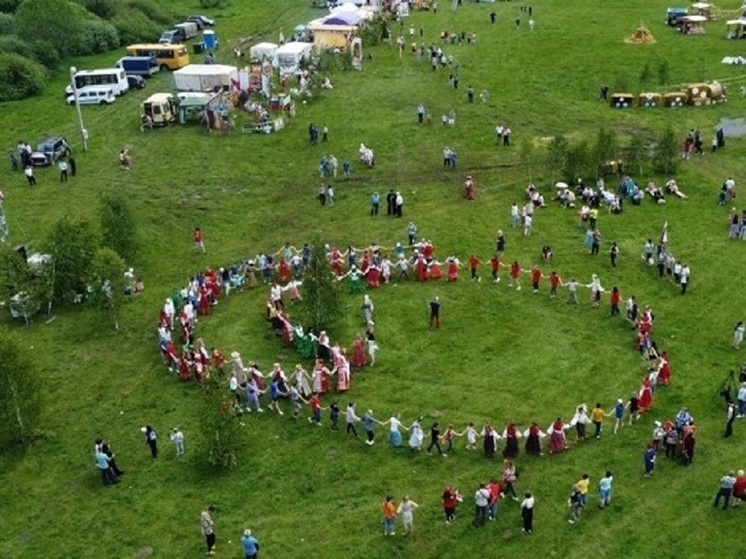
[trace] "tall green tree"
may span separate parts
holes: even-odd
[[[649,151],[649,144],[647,138],[640,134],[631,136],[626,152],[627,163],[637,168],[638,176],[643,176],[643,167],[650,160]]]
[[[329,265],[324,256],[325,251],[322,243],[318,240],[312,244],[312,257],[304,272],[303,279],[303,305],[301,309],[301,319],[305,327],[317,333],[322,330],[329,329],[343,314],[343,303],[340,296],[341,289],[339,284],[334,278]]]
[[[115,330],[119,331],[119,321],[122,307],[125,301],[125,294],[126,280],[124,274],[126,270],[126,265],[123,259],[114,251],[107,247],[101,247],[96,251],[92,263],[91,301],[113,322]]]
[[[230,470],[238,464],[238,453],[242,445],[241,426],[238,418],[234,410],[235,400],[232,395],[224,390],[217,378],[211,378],[206,380],[202,388],[202,410],[200,423],[203,435],[207,443],[208,454],[207,458],[210,465],[220,469]]]
[[[655,172],[662,175],[671,176],[675,175],[679,162],[679,146],[672,128],[669,125],[660,136],[655,147],[655,151],[652,162]]]
[[[567,152],[565,164],[563,171],[565,179],[570,185],[578,178],[589,175],[589,170],[591,159],[590,151],[586,142],[582,141],[576,145],[570,147]]]
[[[85,12],[81,7],[65,0],[24,0],[17,8],[15,19],[15,26],[16,34],[22,39],[32,42],[41,38],[48,42],[63,56],[75,53],[76,45],[80,43],[83,31],[84,19],[81,14],[81,10]]]
[[[536,166],[537,154],[536,147],[534,144],[533,139],[529,137],[524,137],[520,144],[520,158],[521,162],[525,167],[529,181],[533,182],[533,172]]]
[[[553,181],[554,182],[561,172],[565,165],[569,145],[565,136],[561,135],[558,135],[552,138],[547,146],[547,155],[546,162]]]
[[[127,263],[132,265],[135,261],[139,243],[136,222],[131,208],[125,197],[120,194],[108,193],[101,195],[99,200],[98,215],[100,220],[101,238],[101,245],[109,248],[116,252]]]
[[[619,150],[618,139],[616,132],[612,130],[608,130],[602,125],[598,131],[596,141],[591,151],[591,165],[595,168],[597,176],[600,173],[604,165],[609,161],[614,161],[617,159]]]
[[[17,335],[6,328],[0,327],[0,447],[4,448],[17,444],[27,444],[32,441],[42,406],[41,380],[30,356],[29,350],[25,349]]]
[[[76,301],[81,295],[86,293],[91,274],[93,258],[98,247],[98,240],[92,227],[88,221],[78,220],[65,216],[56,222],[49,234],[45,243],[45,252],[51,256],[52,274],[52,298],[55,303],[67,303]]]

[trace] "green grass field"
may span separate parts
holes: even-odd
[[[50,323],[42,315],[28,328],[15,324],[43,374],[44,411],[39,423],[45,436],[29,448],[0,456],[0,508],[6,523],[0,556],[12,558],[78,557],[196,557],[205,553],[198,522],[202,507],[214,503],[219,557],[241,557],[238,537],[249,526],[261,542],[261,557],[580,557],[742,557],[738,541],[742,511],[715,511],[710,504],[722,473],[746,464],[742,425],[737,423],[734,439],[723,441],[724,407],[716,392],[727,371],[745,359],[730,346],[733,324],[743,318],[742,241],[727,241],[727,209],[715,205],[720,184],[729,175],[744,181],[744,140],[729,139],[725,150],[683,163],[676,179],[690,199],[626,206],[623,215],[600,214],[599,226],[605,240],[598,258],[585,254],[575,214],[553,203],[537,213],[531,238],[509,228],[509,204],[522,202],[528,175],[517,147],[495,148],[493,130],[498,121],[510,124],[515,145],[529,139],[540,149],[557,133],[592,144],[601,125],[617,132],[624,146],[632,136],[654,138],[669,124],[682,142],[689,128],[702,127],[707,147],[719,118],[742,116],[745,102],[737,92],[744,70],[719,64],[722,56],[741,54],[739,43],[725,40],[724,21],[708,22],[705,36],[686,37],[663,25],[666,3],[633,0],[620,7],[584,0],[569,5],[533,2],[536,30],[515,26],[518,3],[466,4],[455,12],[443,1],[437,14],[415,11],[404,24],[424,27],[425,41],[438,43],[441,30],[477,32],[477,43],[443,47],[461,64],[460,90],[448,89],[447,74],[384,45],[366,50],[365,71],[334,74],[335,90],[305,106],[279,135],[208,135],[195,127],[177,125],[148,134],[139,131],[138,104],[151,92],[171,90],[170,75],[163,73],[109,107],[82,107],[91,145],[82,152],[74,110],[61,102],[67,71],[59,72],[43,97],[1,106],[6,148],[58,132],[73,141],[79,176],[61,187],[54,169],[39,170],[36,190],[4,166],[0,173],[12,243],[38,249],[53,222],[65,214],[93,219],[100,191],[124,191],[135,210],[143,244],[136,268],[147,289],[126,307],[118,335],[89,308],[58,309]],[[518,491],[533,490],[537,499],[534,536],[521,535],[518,504],[504,502],[498,520],[479,530],[470,526],[475,485],[499,473],[501,464],[461,448],[445,459],[386,448],[384,428],[375,446],[270,413],[242,418],[245,442],[236,469],[224,475],[207,468],[195,385],[181,383],[165,371],[157,351],[156,318],[163,299],[197,270],[278,249],[287,240],[298,246],[315,235],[340,246],[404,243],[409,219],[435,244],[440,260],[453,251],[464,261],[473,251],[488,261],[497,229],[507,232],[506,260],[519,260],[525,269],[539,262],[541,245],[552,245],[557,272],[585,283],[597,272],[608,290],[614,285],[655,310],[654,340],[672,355],[673,385],[658,392],[653,412],[613,437],[610,421],[603,436],[559,456],[520,457]],[[622,319],[609,317],[607,305],[591,310],[585,289],[578,307],[529,290],[513,291],[504,282],[469,283],[464,274],[458,283],[399,284],[373,291],[380,352],[376,366],[354,374],[351,392],[343,397],[383,419],[398,411],[408,423],[419,414],[462,429],[469,422],[539,421],[544,428],[558,414],[569,420],[576,404],[602,402],[606,410],[637,387],[646,369],[634,349],[634,336]],[[275,339],[261,315],[268,290],[261,287],[221,300],[212,317],[199,321],[196,334],[228,355],[234,349],[268,369],[275,360],[291,369],[298,356]],[[731,102],[714,107],[616,111],[597,101],[599,85],[626,82],[635,94],[642,65],[668,61],[671,83],[731,79]],[[269,40],[320,13],[295,0],[232,5],[216,14],[220,62],[231,62],[231,47],[242,36]],[[654,478],[642,479],[642,453],[656,419],[669,419],[685,403],[699,424],[696,462],[688,468],[660,457]],[[670,247],[693,268],[691,290],[685,297],[640,262],[644,239],[657,236],[668,220]],[[382,539],[380,504],[387,492],[419,502],[413,536]],[[353,162],[353,178],[336,181],[336,206],[322,208],[315,199],[318,160],[328,152]],[[109,439],[126,474],[119,486],[103,489],[90,452],[94,438]],[[566,524],[566,496],[583,471],[591,474],[591,506],[578,526]],[[404,220],[368,215],[369,194],[394,187],[406,197]],[[444,525],[439,498],[446,483],[454,483],[466,496],[454,526]],[[360,328],[360,297],[345,296],[346,318],[333,335],[348,346]],[[596,484],[606,468],[614,472],[614,502],[609,510],[595,510]],[[138,429],[148,422],[159,430],[162,456],[152,461]],[[443,302],[443,327],[428,331],[426,303],[437,294]],[[634,47],[622,42],[643,20],[658,42]],[[177,461],[166,435],[176,424],[185,429],[187,453]],[[329,145],[309,146],[307,123],[329,124]],[[553,192],[551,171],[537,165],[531,176],[547,197]],[[443,172],[440,153],[446,144],[458,151],[459,171]],[[376,167],[365,170],[355,158],[361,141],[375,150]],[[192,253],[191,232],[196,225],[205,231],[208,256]],[[73,62],[79,68],[109,66],[121,52]],[[477,200],[463,201],[460,186],[466,173],[475,175]],[[467,104],[466,86],[490,91],[489,103]],[[415,108],[422,101],[434,116],[433,125],[417,127]],[[120,171],[116,154],[127,146],[135,161],[131,172]],[[606,254],[613,239],[621,246],[620,266],[612,271]],[[458,114],[455,129],[441,127],[439,115],[452,109]],[[636,182],[666,181],[646,168]]]

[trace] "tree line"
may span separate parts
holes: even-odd
[[[95,54],[112,50],[124,45],[143,41],[152,42],[158,37],[163,29],[183,19],[166,4],[148,0],[0,0],[0,102],[24,99],[42,92],[51,73],[59,69],[63,60],[69,57]]]

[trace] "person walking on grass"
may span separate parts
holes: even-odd
[[[732,436],[733,432],[733,424],[735,420],[737,415],[737,410],[735,402],[729,402],[727,407],[726,416],[726,426],[725,431],[724,438],[728,438]]]
[[[356,438],[359,437],[355,427],[355,423],[360,422],[360,418],[356,415],[355,410],[355,403],[350,402],[346,409],[346,433],[354,435]]]
[[[397,514],[401,515],[405,535],[410,534],[413,528],[413,511],[419,507],[419,505],[410,499],[408,495],[405,495],[402,500],[397,509]]]
[[[722,497],[724,499],[723,510],[727,510],[731,503],[731,499],[733,494],[733,489],[736,482],[736,472],[732,470],[720,479],[720,485],[714,501],[713,506],[717,508]]]
[[[743,321],[739,321],[734,327],[733,340],[733,344],[732,344],[735,349],[739,349],[740,345],[743,341],[744,335],[745,330],[746,332],[746,326]]]
[[[382,506],[382,511],[384,519],[384,536],[391,536],[395,535],[394,527],[396,518],[396,507],[393,501],[393,496],[387,495]]]
[[[61,159],[58,163],[58,167],[60,174],[60,182],[67,182],[68,178],[68,170],[69,166],[67,161],[65,159]]]
[[[611,495],[611,491],[613,479],[611,471],[607,470],[605,473],[604,477],[602,477],[599,483],[599,508],[602,509],[610,505]]]
[[[245,559],[258,559],[259,543],[257,539],[252,535],[252,531],[250,529],[246,529],[241,537],[241,541],[242,549],[245,555]]]
[[[207,550],[206,556],[211,556],[215,555],[215,549],[216,537],[214,531],[214,523],[212,515],[215,511],[215,507],[211,505],[207,509],[202,511],[200,515],[200,525],[202,534],[205,538]]]
[[[383,425],[383,423],[374,418],[372,410],[368,409],[364,415],[362,419],[363,426],[366,434],[366,444],[370,446],[374,445],[374,428],[375,424]]]
[[[28,182],[29,186],[36,186],[36,179],[34,175],[34,170],[32,166],[31,165],[27,165],[24,170],[24,173]]]
[[[475,516],[473,522],[473,526],[478,527],[484,525],[487,518],[490,493],[485,484],[481,483],[475,494]]]
[[[175,446],[176,456],[182,456],[184,453],[184,435],[181,429],[177,427],[172,430],[170,438],[174,445]]]
[[[593,422],[595,429],[595,433],[594,435],[596,439],[599,439],[601,435],[602,424],[607,415],[605,411],[601,407],[601,403],[597,403],[595,407],[591,413],[591,421]]]
[[[447,524],[452,524],[455,520],[455,513],[458,501],[460,500],[460,496],[457,490],[451,485],[447,485],[444,490],[442,497],[442,503]]]
[[[522,532],[526,534],[533,534],[533,511],[535,504],[535,499],[530,492],[526,492],[523,500],[521,503],[522,528]]]
[[[444,457],[448,456],[442,451],[440,444],[440,436],[439,423],[435,422],[432,426],[430,432],[431,438],[431,442],[427,449],[427,453],[430,454],[434,446],[437,449],[439,454]]]
[[[613,431],[614,434],[617,434],[619,428],[623,425],[625,409],[625,405],[622,399],[618,399],[614,407],[613,411],[615,419],[615,423]]]
[[[653,473],[655,467],[656,457],[656,452],[652,444],[648,444],[647,448],[643,456],[644,466],[645,470],[644,477],[650,477]]]
[[[440,318],[441,304],[437,296],[432,300],[430,301],[429,306],[430,313],[429,318],[429,329],[439,328],[440,324]]]
[[[206,255],[206,249],[205,249],[203,232],[201,231],[200,227],[196,227],[193,233],[194,249],[195,252],[200,252]]]
[[[574,484],[568,500],[568,504],[570,511],[570,516],[568,520],[569,524],[573,524],[580,520],[580,513],[583,507],[581,499],[581,494],[579,488],[577,484]]]
[[[158,451],[157,446],[157,434],[154,428],[149,425],[147,425],[143,427],[142,426],[141,431],[145,437],[145,441],[149,448],[151,453],[152,458],[157,458]]]
[[[100,472],[102,477],[102,482],[104,486],[113,485],[119,482],[112,470],[109,459],[100,447],[98,447],[95,454],[96,465]]]

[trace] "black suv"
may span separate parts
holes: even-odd
[[[52,136],[40,141],[35,150],[31,155],[31,161],[34,166],[45,166],[52,165],[58,159],[68,154],[70,150],[67,140],[63,137],[59,136]]]

